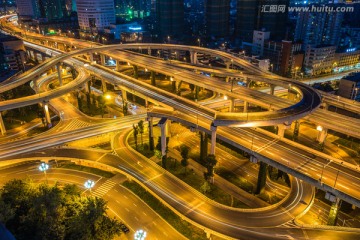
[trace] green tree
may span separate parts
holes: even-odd
[[[207,172],[205,173],[204,174],[205,180],[210,181],[208,180],[213,180],[214,172],[214,167],[217,163],[217,161],[214,154],[209,154],[206,159],[206,163],[205,167],[207,168]]]
[[[16,239],[22,240],[49,239],[53,240],[68,239],[89,239],[94,240],[111,239],[115,236],[120,234],[120,224],[117,220],[109,218],[106,212],[107,209],[105,200],[99,198],[87,197],[81,196],[81,191],[76,185],[66,185],[62,187],[57,184],[53,185],[43,184],[36,185],[29,180],[12,180],[5,184],[0,190],[0,220],[14,235]]]
[[[105,112],[105,108],[106,106],[104,96],[101,95],[97,97],[97,98],[99,105],[100,110],[102,118],[103,118]]]
[[[189,164],[188,162],[189,154],[189,150],[191,150],[187,146],[183,144],[183,145],[180,146],[180,153],[182,157],[181,164],[184,168],[184,172],[186,173],[186,168]]]
[[[137,136],[139,132],[139,127],[138,126],[133,124],[133,133],[135,144],[136,150],[138,148],[137,141]]]
[[[141,145],[143,145],[143,138],[142,134],[144,133],[144,122],[145,121],[141,120],[138,122],[138,128],[141,138]]]

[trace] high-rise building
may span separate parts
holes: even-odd
[[[19,19],[21,20],[37,18],[39,17],[39,10],[38,1],[36,0],[16,0],[17,10]]]
[[[116,23],[115,15],[114,0],[77,0],[76,2],[77,8],[78,18],[80,29],[85,30],[101,30],[105,27],[109,26],[112,23]]]
[[[294,40],[301,40],[303,43],[303,49],[306,49],[308,45],[319,45],[324,44],[329,45],[333,45],[337,46],[339,42],[341,33],[341,25],[343,17],[343,13],[339,12],[301,12],[298,16],[295,32]]]
[[[235,29],[235,35],[237,39],[247,42],[251,42],[253,37],[253,30],[261,30],[270,31],[270,38],[274,40],[282,40],[286,38],[288,11],[289,0],[274,0],[270,1],[266,0],[238,0],[237,5],[237,19]],[[270,6],[277,6],[276,12],[272,12],[270,9]],[[279,5],[281,7],[279,10]]]
[[[159,38],[164,40],[168,36],[178,38],[182,38],[184,27],[184,0],[156,0],[156,15]]]
[[[68,14],[66,7],[66,4],[65,0],[38,0],[39,6],[40,18],[45,18],[49,21],[55,20],[56,19],[60,19],[66,17]]]
[[[205,0],[206,22],[206,35],[209,37],[228,37],[229,33],[230,1],[231,0]]]

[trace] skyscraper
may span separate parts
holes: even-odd
[[[243,41],[251,42],[253,37],[253,30],[261,30],[270,31],[270,38],[274,40],[281,40],[285,39],[286,35],[286,29],[288,13],[287,7],[289,4],[289,0],[274,0],[270,1],[266,0],[238,0],[237,5],[237,18],[235,30],[235,34],[237,38]],[[284,11],[280,11],[272,12],[271,13],[269,9],[270,5],[273,6],[284,6]]]
[[[209,37],[227,37],[229,34],[229,28],[230,4],[230,0],[205,0],[206,22],[206,35]]]
[[[105,27],[109,26],[111,23],[115,23],[116,21],[115,17],[114,0],[77,0],[76,2],[77,8],[79,25],[81,30],[87,30],[94,29],[101,30]]]
[[[65,0],[38,0],[39,6],[40,16],[41,18],[45,18],[50,21],[54,19],[60,19],[67,16],[67,13],[66,4]]]
[[[333,12],[329,13],[325,12],[301,12],[298,16],[294,39],[303,41],[303,49],[306,49],[307,45],[312,45],[314,46],[323,44],[332,45],[337,45],[340,38],[341,29],[341,25],[343,17],[343,13],[339,12]]]
[[[36,0],[16,0],[18,15],[18,16],[20,20],[28,18],[29,19],[34,18],[38,18],[39,16],[39,12],[38,1]]]
[[[177,38],[181,38],[183,33],[184,23],[184,4],[183,0],[156,0],[156,15],[158,31],[160,39],[164,39],[168,36]]]

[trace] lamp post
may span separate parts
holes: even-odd
[[[145,240],[146,236],[147,236],[147,232],[141,229],[139,230],[137,230],[134,235],[134,239],[137,240]]]
[[[197,39],[198,42],[199,48],[200,46],[201,41],[200,38]]]
[[[170,44],[170,38],[171,40],[170,36],[167,37],[168,41],[168,44]]]
[[[87,180],[84,184],[84,185],[87,190],[88,188],[91,194],[91,189],[94,187],[95,183],[93,180]]]
[[[46,180],[47,182],[47,177],[46,172],[49,168],[49,165],[46,163],[42,162],[39,167],[39,170],[43,172],[44,172]]]

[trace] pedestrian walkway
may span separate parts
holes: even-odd
[[[74,130],[85,127],[91,126],[93,124],[86,122],[76,119],[72,119],[74,120],[71,120],[69,124],[61,130],[63,131],[67,131]]]
[[[105,182],[99,187],[94,191],[91,193],[95,196],[101,198],[114,187],[117,183],[111,180],[108,180]]]

